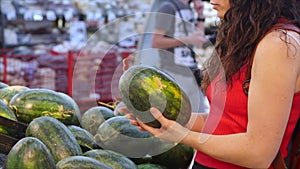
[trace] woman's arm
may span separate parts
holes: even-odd
[[[298,82],[300,71],[300,50],[297,44],[288,37],[288,41],[292,44],[285,43],[282,39],[283,34],[278,32],[272,32],[263,39],[259,44],[255,54],[252,71],[252,77],[249,90],[248,109],[248,124],[246,133],[242,133],[227,135],[212,135],[191,131],[181,126],[173,121],[168,120],[161,116],[157,109],[152,109],[154,116],[158,118],[162,125],[161,129],[154,129],[140,122],[141,127],[150,132],[154,135],[165,140],[172,141],[178,141],[182,137],[181,143],[189,145],[217,159],[227,162],[251,168],[268,168],[275,157],[277,153],[281,143],[289,116],[293,97],[294,94],[300,86]]]
[[[187,128],[192,131],[199,132],[201,132],[204,125],[206,119],[208,115],[207,113],[192,113],[192,114],[189,121],[185,126]]]

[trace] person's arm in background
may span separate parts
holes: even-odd
[[[196,23],[197,31],[189,36],[194,37],[201,37],[201,40],[197,42],[199,43],[197,44],[193,44],[198,47],[202,47],[204,43],[205,43],[209,40],[205,37],[205,24],[204,7],[204,2],[201,0],[191,0],[193,3],[193,8],[194,10],[197,14]]]
[[[204,2],[201,0],[193,0],[194,4],[194,9],[197,14],[197,24],[196,22],[198,30],[199,31],[204,34],[205,34],[205,27],[204,20],[205,22],[204,9]]]
[[[153,48],[164,49],[172,48],[178,46],[180,46],[184,44],[184,42],[182,38],[176,38],[176,39],[169,37],[166,36],[166,30],[156,29],[155,28],[154,33],[152,39],[152,46]]]
[[[178,37],[175,39],[171,37],[166,36],[167,34],[167,30],[159,29],[158,28],[154,29],[154,31],[152,39],[152,46],[153,48],[164,49],[173,48],[177,46],[185,45],[189,45],[202,46],[203,43],[207,41],[205,38],[204,33],[204,23],[199,23],[202,21],[198,21],[197,26],[198,29],[196,33],[190,34],[192,35],[182,37]],[[203,16],[203,12],[204,6],[203,8],[203,3],[198,3],[198,1],[196,5],[195,3],[195,8],[197,8],[197,12],[198,16]],[[165,17],[162,15],[158,17]],[[165,20],[166,23],[169,20]]]
[[[207,40],[204,35],[204,32],[197,31],[197,32],[190,35],[191,36],[179,37],[175,39],[170,37],[165,36],[166,32],[165,30],[155,29],[153,34],[152,41],[152,46],[153,48],[164,49],[172,48],[177,46],[186,45],[190,45],[188,44],[199,46],[199,47],[202,46],[203,43],[207,41]]]
[[[191,36],[179,37],[175,39],[170,37],[165,36],[166,32],[166,30],[155,29],[153,34],[152,41],[152,47],[154,48],[163,49],[172,48],[178,46],[191,44],[192,45],[200,46],[205,42],[207,41],[205,37],[203,32],[197,31],[197,32],[190,35]]]

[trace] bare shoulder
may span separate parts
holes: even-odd
[[[258,44],[254,59],[254,65],[258,65],[265,64],[262,66],[266,68],[270,65],[276,66],[277,69],[286,72],[286,74],[293,75],[295,79],[295,92],[300,92],[300,35],[296,32],[292,31],[278,30],[274,30],[265,36]]]
[[[287,55],[295,59],[300,59],[300,35],[296,32],[292,31],[288,31],[279,29],[280,30],[275,30],[269,33],[259,42],[258,46],[258,50],[266,51],[269,53],[275,54],[279,56],[285,56]]]
[[[286,44],[287,43],[295,46],[300,47],[300,34],[294,31],[290,31],[279,29],[275,30],[274,30],[266,35],[262,40],[262,42],[269,43],[282,43]]]

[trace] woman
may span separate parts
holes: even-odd
[[[186,126],[182,126],[175,122],[164,118],[156,108],[151,108],[151,113],[162,124],[162,128],[153,128],[132,117],[132,124],[139,126],[143,130],[149,131],[155,136],[164,140],[178,142],[194,147],[197,151],[193,168],[211,168],[230,169],[253,168],[272,168],[271,164],[279,150],[283,157],[287,157],[287,146],[296,123],[300,116],[300,33],[282,28],[274,29],[276,24],[280,23],[285,25],[289,23],[295,27],[300,27],[300,4],[298,0],[210,0],[211,3],[221,19],[219,26],[216,51],[207,67],[208,72],[203,83],[203,89],[206,93],[210,102],[210,112],[206,114],[193,114],[191,120]]]

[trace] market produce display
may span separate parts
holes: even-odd
[[[167,118],[176,120],[184,125],[190,116],[190,105],[189,101],[178,85],[168,76],[156,69],[148,68],[138,73],[131,71],[131,75],[137,75],[132,82],[124,80],[119,84],[130,85],[132,90],[128,90],[130,98],[120,98],[118,86],[121,74],[136,61],[132,56],[137,56],[134,52],[144,28],[152,25],[147,23],[148,14],[140,13],[155,9],[156,3],[150,0],[121,0],[113,1],[99,0],[95,1],[81,0],[51,0],[47,1],[33,0],[0,1],[3,8],[2,28],[4,36],[1,41],[0,62],[0,169],[8,168],[21,169],[56,169],[77,168],[150,169],[186,169],[187,166],[168,166],[176,161],[186,164],[192,161],[192,152],[188,149],[175,150],[184,155],[169,154],[169,158],[159,155],[174,148],[178,144],[162,142],[147,132],[138,130],[137,126],[132,126],[126,118],[118,111],[118,107],[125,106],[130,107],[124,102],[137,104],[137,110],[146,110],[142,116],[146,118],[149,114],[149,105],[157,106]],[[154,121],[148,124],[158,127],[159,123]],[[10,125],[1,122],[4,118]],[[2,143],[8,143],[7,138],[11,139],[8,145]],[[17,84],[22,90],[17,91]],[[140,82],[138,76],[145,80]],[[151,122],[153,117],[149,116]]]
[[[87,168],[116,169],[141,169],[146,168],[157,169],[186,169],[188,165],[192,160],[193,153],[193,149],[173,143],[165,143],[160,141],[148,132],[139,130],[136,126],[131,125],[129,120],[122,114],[114,113],[118,107],[124,106],[124,103],[120,102],[110,107],[101,106],[91,107],[90,110],[82,113],[82,117],[89,117],[88,119],[83,118],[81,119],[92,123],[92,119],[101,119],[101,123],[97,124],[97,130],[95,135],[92,134],[81,125],[70,125],[63,122],[63,120],[54,116],[45,116],[48,114],[42,114],[33,117],[28,123],[24,137],[19,139],[17,143],[12,146],[10,150],[3,159],[4,167],[8,169],[23,169],[27,168],[34,169],[55,169],[78,168],[83,169]],[[37,108],[45,107],[51,112],[51,105],[58,105],[52,103],[69,103],[76,104],[75,100],[63,93],[52,91],[48,89],[30,89],[16,94],[11,101],[15,107],[21,107],[25,110],[32,110],[31,105],[36,104]],[[11,106],[7,105],[0,99],[1,110],[3,110],[0,116],[18,121],[15,109]],[[21,102],[17,102],[14,98],[19,98],[25,100],[29,100],[31,104],[24,106],[25,101]],[[28,115],[34,114],[38,111],[27,111]],[[88,116],[91,112],[97,112],[95,116]],[[32,97],[27,94],[32,92]],[[10,131],[5,132],[9,135]]]
[[[127,107],[141,120],[151,126],[155,127],[159,127],[160,123],[152,116],[149,110],[153,106],[157,108],[162,112],[163,116],[169,119],[174,120],[183,125],[187,123],[190,117],[191,113],[191,104],[189,98],[176,82],[167,74],[157,68],[145,65],[136,65],[131,67],[126,71],[122,75],[119,82],[119,87],[120,93],[122,100]]]

